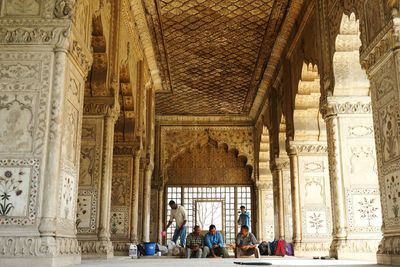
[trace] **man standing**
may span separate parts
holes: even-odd
[[[204,238],[201,234],[201,230],[200,226],[196,225],[193,229],[193,232],[188,235],[186,245],[186,257],[189,258],[201,258],[203,255]]]
[[[242,225],[240,233],[237,235],[236,240],[235,258],[239,258],[242,256],[250,256],[254,254],[256,258],[260,258],[260,253],[258,247],[258,243],[255,237],[252,233],[249,232],[249,227],[245,225]]]
[[[164,230],[165,232],[172,223],[175,218],[176,226],[172,240],[176,244],[179,237],[180,239],[180,245],[181,247],[185,247],[186,243],[186,224],[187,220],[186,216],[186,212],[183,206],[179,205],[176,204],[172,199],[169,203],[171,210],[170,218],[168,223]]]
[[[222,236],[218,231],[217,233],[216,226],[214,225],[210,225],[209,230],[204,239],[205,247],[204,245],[203,257],[208,257],[206,256],[210,255],[215,258],[218,257],[228,258],[229,254],[223,243]]]
[[[245,225],[249,227],[250,230],[250,213],[247,211],[245,206],[241,206],[240,209],[238,221],[238,223],[240,226],[244,226]]]

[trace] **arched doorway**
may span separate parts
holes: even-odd
[[[237,219],[239,207],[244,205],[254,218],[254,214],[252,214],[254,199],[254,190],[251,178],[252,168],[246,164],[247,158],[238,155],[237,151],[228,149],[226,145],[217,145],[213,141],[201,146],[195,146],[193,149],[185,151],[176,158],[168,169],[168,180],[166,184],[165,204],[170,200],[174,200],[179,204],[184,206],[187,212],[188,219],[187,226],[189,231],[196,224],[202,226],[203,230],[207,230],[210,224],[215,224],[225,237],[225,241],[229,244],[234,242],[238,229]],[[174,226],[167,231],[167,239],[171,238],[174,230]],[[169,207],[166,206],[167,210],[169,214]]]

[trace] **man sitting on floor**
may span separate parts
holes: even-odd
[[[218,257],[228,258],[229,256],[227,249],[224,247],[224,243],[222,239],[222,235],[218,232],[217,233],[216,226],[214,225],[210,225],[209,230],[204,239],[205,247],[204,245],[203,257],[206,257],[210,255],[215,258]]]
[[[237,235],[236,240],[235,258],[239,258],[242,256],[250,256],[254,254],[256,258],[260,258],[260,253],[257,245],[258,243],[255,237],[252,233],[249,232],[249,227],[246,225],[242,225],[240,233]]]
[[[186,257],[189,258],[201,258],[203,255],[204,238],[201,234],[201,230],[200,226],[196,225],[193,229],[193,232],[191,233],[187,236],[186,245]]]

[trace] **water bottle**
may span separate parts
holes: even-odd
[[[137,258],[138,258],[138,252],[137,245],[131,243],[129,246],[129,255],[132,259]]]

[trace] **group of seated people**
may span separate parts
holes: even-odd
[[[197,225],[193,227],[193,232],[188,235],[186,242],[186,258],[192,258],[221,257],[226,258],[230,256],[224,244],[221,233],[217,231],[215,225],[210,225],[208,233],[204,236],[201,233],[201,227]],[[243,225],[240,232],[236,237],[235,256],[236,258],[240,258],[242,256],[248,256],[255,255],[258,259],[260,256],[258,246],[258,242],[253,234],[249,232],[249,226]]]
[[[174,219],[176,222],[176,228],[172,240],[175,244],[179,238],[181,242],[181,246],[186,248],[186,254],[187,258],[193,258],[220,257],[227,258],[229,255],[220,232],[218,232],[215,225],[210,225],[209,230],[205,236],[203,236],[201,227],[197,225],[193,227],[193,232],[186,237],[186,212],[182,205],[177,205],[172,199],[169,203],[171,210],[171,216],[169,221],[163,232],[172,224]],[[235,245],[235,257],[255,255],[256,259],[260,257],[258,246],[258,243],[255,237],[249,230],[249,219],[250,217],[244,206],[240,206],[241,211],[238,222],[241,227],[240,233],[237,235]]]

